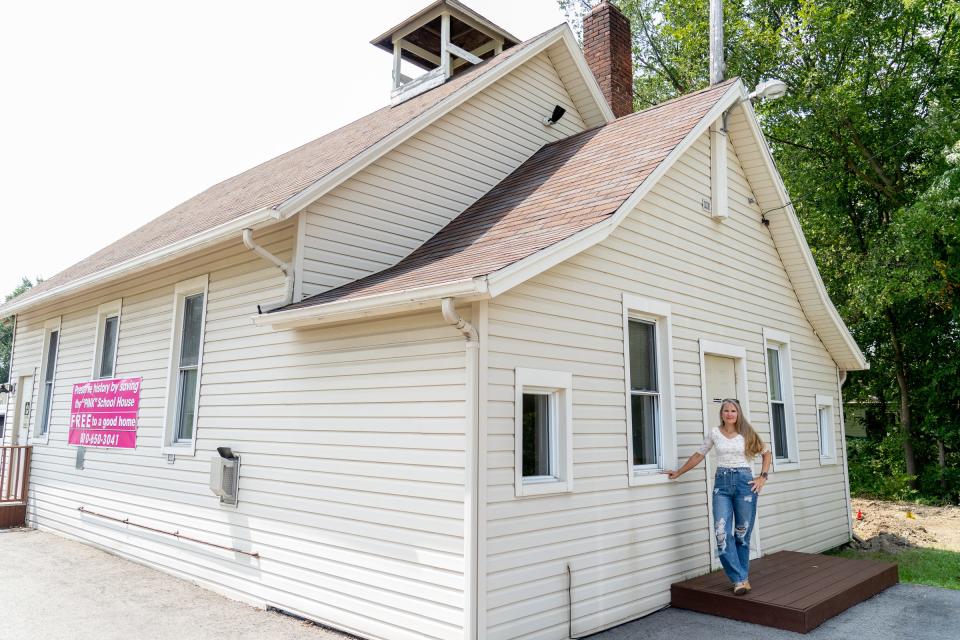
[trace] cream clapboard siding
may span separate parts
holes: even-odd
[[[546,51],[461,105],[306,208],[302,252],[302,295],[310,296],[396,264],[503,179],[543,145],[584,130],[585,125]],[[558,103],[567,110],[560,122],[549,128],[541,121]]]
[[[681,462],[694,452],[703,439],[699,338],[740,345],[747,349],[749,399],[753,423],[769,442],[769,425],[762,330],[764,326],[789,333],[792,340],[793,375],[801,461],[799,470],[774,474],[759,503],[761,540],[765,554],[783,549],[817,552],[848,540],[843,465],[820,466],[814,395],[832,395],[838,412],[836,368],[805,318],[756,205],[747,204],[751,193],[730,145],[730,219],[717,224],[701,209],[701,199],[709,196],[709,138],[705,135],[690,149],[607,240],[489,302],[487,465],[486,613],[487,639],[558,639],[567,637],[568,607],[566,563],[572,564],[574,635],[601,628],[651,612],[669,603],[670,583],[708,570],[710,535],[703,464],[678,482],[628,487],[621,292],[666,301],[672,305],[674,377],[679,454]],[[517,366],[573,372],[574,493],[521,499],[514,498],[514,370]],[[837,413],[835,443],[842,453]]]
[[[435,313],[324,329],[275,332],[251,324],[257,304],[276,302],[283,282],[279,271],[241,246],[239,241],[84,296],[23,314],[18,322],[14,369],[21,374],[39,366],[43,322],[50,316],[63,315],[50,444],[35,446],[28,520],[37,527],[75,537],[253,603],[274,605],[368,637],[389,639],[462,638],[464,614],[464,355],[462,338]],[[86,450],[85,469],[75,470],[75,448],[66,446],[71,384],[90,379],[97,305],[123,296],[116,375],[143,377],[137,450]],[[208,273],[209,282],[196,458],[178,456],[172,464],[160,452],[175,282]],[[239,507],[222,508],[208,488],[209,462],[216,446],[230,446],[242,456]],[[262,554],[258,560],[78,513],[78,506],[134,522]],[[296,225],[288,223],[256,237],[268,250],[289,259]]]

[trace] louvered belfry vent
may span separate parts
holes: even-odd
[[[394,55],[392,93],[392,103],[397,104],[444,83],[448,79],[473,65],[478,64],[519,43],[518,39],[456,0],[439,0],[370,42]],[[407,72],[414,73],[414,69],[424,72],[410,77]]]

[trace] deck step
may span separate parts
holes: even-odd
[[[733,596],[731,584],[721,570],[671,585],[671,606],[806,634],[828,619],[898,583],[897,564],[787,551],[781,551],[750,562],[751,592],[744,596]]]

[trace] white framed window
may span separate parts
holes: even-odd
[[[673,383],[671,310],[668,303],[623,293],[623,317],[628,467],[630,484],[647,484],[666,481],[666,477],[658,472],[662,470],[675,467],[677,459]]]
[[[162,453],[182,455],[194,455],[196,446],[197,410],[199,404],[206,304],[209,278],[205,275],[176,284],[174,296],[174,313],[169,367]]]
[[[817,419],[820,459],[821,465],[836,464],[834,421],[834,403],[833,396],[817,394],[815,397],[816,401]]]
[[[799,451],[792,379],[792,370],[789,333],[764,328],[763,332],[771,435],[774,470],[788,470],[799,467]]]
[[[535,369],[517,368],[515,372],[515,483],[516,495],[520,497],[573,491],[572,374],[568,372],[551,371]]]
[[[98,309],[97,322],[97,330],[95,344],[92,378],[96,379],[113,378],[115,374],[117,349],[119,333],[120,317],[122,301],[120,299],[100,305]]]
[[[35,442],[48,443],[50,427],[52,420],[57,363],[60,343],[61,323],[61,317],[49,319],[44,323],[41,367],[39,377],[40,382],[39,397],[39,410],[34,432]]]

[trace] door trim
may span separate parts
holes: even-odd
[[[701,394],[704,438],[708,435],[711,428],[710,405],[707,397],[705,355],[711,355],[733,358],[735,367],[737,396],[746,419],[751,422],[747,376],[746,349],[741,346],[703,339],[699,339],[699,354],[701,381]],[[713,521],[712,502],[711,496],[713,480],[705,463],[705,490],[708,514],[707,531],[708,549],[711,569],[719,568],[720,564],[714,553]],[[762,556],[759,528],[759,512],[750,538],[756,549],[756,557]]]

